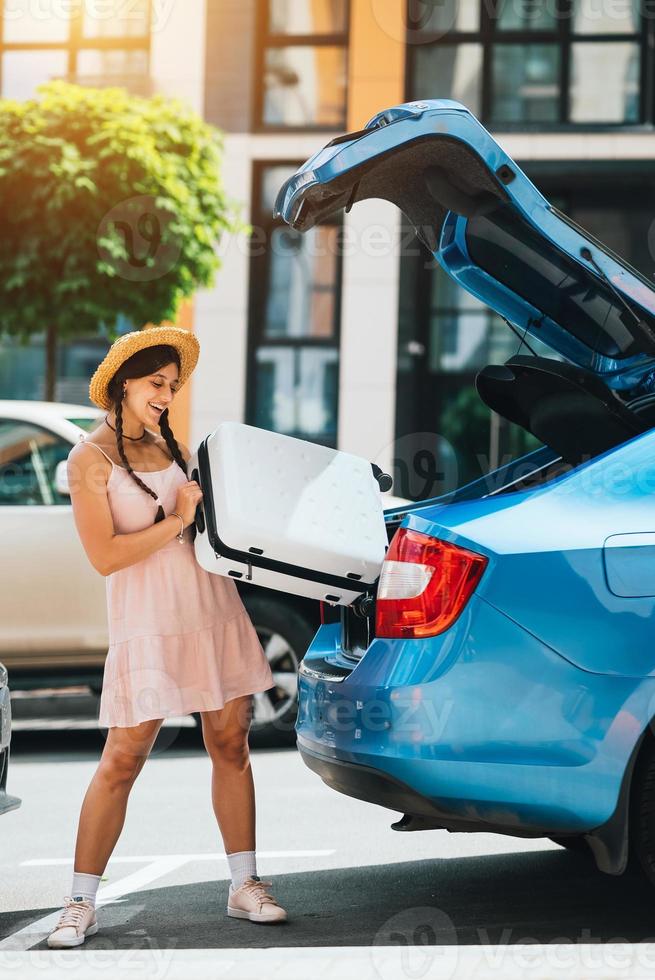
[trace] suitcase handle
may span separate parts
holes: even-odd
[[[195,530],[202,534],[205,530],[205,523],[204,514],[202,508],[202,501],[198,503],[196,508],[193,529],[194,527],[193,537],[195,540]],[[197,482],[200,484],[198,469],[194,468],[190,479]]]
[[[379,485],[381,491],[386,491],[391,488],[393,481],[391,476],[383,471],[377,464],[371,462],[373,473]]]

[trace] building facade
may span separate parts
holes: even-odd
[[[379,110],[405,100],[454,97],[470,108],[552,203],[650,277],[654,270],[655,129],[654,18],[648,4],[621,0],[274,0],[195,0],[188,4],[151,0],[116,5],[141,15],[85,29],[84,16],[45,38],[43,24],[7,22],[8,1],[0,41],[0,93],[28,98],[36,82],[58,74],[89,85],[118,80],[137,92],[159,91],[182,97],[224,132],[226,189],[240,203],[252,230],[221,242],[222,265],[213,288],[200,290],[182,312],[180,322],[197,333],[203,353],[173,422],[190,447],[222,420],[236,419],[365,455],[395,475],[394,492],[418,500],[474,477],[529,446],[528,437],[487,410],[478,400],[472,384],[478,369],[516,353],[519,342],[503,321],[453,284],[416,240],[401,213],[386,201],[369,200],[302,235],[273,219],[272,204],[279,185],[304,160],[340,132],[359,129]],[[101,336],[67,346],[61,353],[59,398],[85,401],[83,386],[104,342]],[[34,385],[40,350],[16,351],[0,345],[0,396],[40,397]]]

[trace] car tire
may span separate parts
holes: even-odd
[[[651,885],[655,885],[655,744],[652,740],[636,764],[631,791],[629,836],[630,844],[630,857],[628,870],[637,871],[648,880]]]
[[[280,592],[280,599],[269,594],[258,594],[248,591],[241,594],[243,603],[252,621],[278,683],[271,690],[254,695],[253,711],[249,739],[251,745],[273,744],[292,745],[296,743],[295,724],[297,713],[297,689],[299,665],[318,628],[318,608],[316,625]],[[194,713],[197,725],[201,727],[200,713]]]

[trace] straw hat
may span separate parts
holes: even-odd
[[[154,326],[148,327],[121,335],[112,345],[92,376],[89,386],[89,398],[98,407],[109,411],[114,405],[108,394],[108,386],[115,373],[128,358],[141,349],[162,344],[170,345],[177,349],[180,359],[179,379],[178,390],[185,383],[196,365],[199,354],[199,343],[195,335],[186,329],[175,327]]]

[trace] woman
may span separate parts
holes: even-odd
[[[96,890],[124,823],[129,792],[153,745],[164,717],[200,711],[204,744],[212,762],[212,801],[231,872],[226,914],[260,923],[285,921],[288,916],[257,875],[255,849],[255,800],[248,748],[253,693],[270,689],[275,682],[256,632],[232,579],[210,574],[197,563],[190,529],[202,492],[197,482],[187,478],[188,449],[176,440],[168,421],[168,408],[196,365],[200,346],[194,334],[177,327],[153,327],[122,335],[112,346],[90,380],[90,400],[108,412],[101,424],[71,450],[68,459],[68,475],[76,529],[92,566],[106,577],[109,637],[98,723],[109,730],[100,761],[85,795],[79,819],[71,893],[47,942],[53,948],[78,946],[98,930],[95,910]]]

